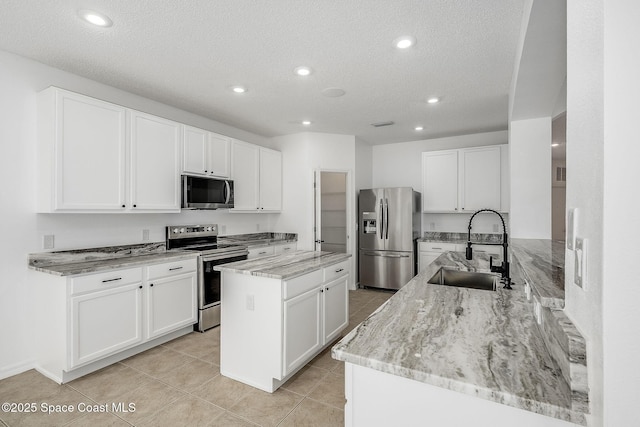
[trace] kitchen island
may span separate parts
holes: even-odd
[[[586,423],[584,401],[578,401],[548,350],[537,326],[532,306],[525,293],[521,273],[517,267],[513,270],[514,289],[480,290],[429,284],[429,279],[442,267],[471,271],[488,271],[488,256],[476,255],[473,261],[467,261],[463,253],[447,252],[439,257],[333,348],[333,357],[345,362],[346,425],[418,425],[567,426]]]
[[[221,318],[220,373],[225,376],[268,392],[273,392],[297,372],[301,368],[335,340],[348,325],[348,291],[350,254],[306,251],[296,251],[288,253],[220,265],[214,268],[222,272],[221,295]]]

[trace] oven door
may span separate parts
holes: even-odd
[[[212,259],[203,258],[201,264],[201,274],[199,288],[199,309],[205,309],[220,303],[221,279],[221,272],[214,270],[214,266],[247,259],[247,254],[240,255],[222,258]]]

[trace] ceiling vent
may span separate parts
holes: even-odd
[[[390,126],[394,124],[394,122],[392,121],[387,121],[385,122],[379,122],[370,124],[372,125],[372,126],[377,128],[380,127]]]

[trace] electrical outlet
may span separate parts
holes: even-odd
[[[433,222],[429,223],[430,230],[435,230],[435,224],[436,223]]]
[[[142,240],[144,241],[148,241],[150,237],[149,236],[149,230],[147,229],[143,229],[142,232]]]
[[[258,224],[260,223],[256,224],[256,231],[260,231],[260,224]]]
[[[496,233],[500,231],[499,228],[499,224],[493,224],[493,232],[497,232]]]
[[[227,234],[226,233],[226,225],[219,225],[220,234],[223,235]]]
[[[252,311],[254,310],[255,306],[254,295],[252,294],[247,294],[246,297],[246,309]]]
[[[586,288],[587,278],[587,239],[581,238],[576,237],[575,241],[574,260],[574,283],[578,286],[584,289]]]
[[[55,245],[55,240],[54,235],[44,235],[43,238],[43,249],[53,249]]]

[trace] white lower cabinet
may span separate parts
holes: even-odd
[[[191,325],[197,321],[196,257],[177,261],[126,269],[76,276],[63,277],[37,272],[30,272],[31,280],[35,289],[38,327],[36,333],[36,368],[45,375],[60,383],[66,382],[191,331]]]
[[[71,368],[96,360],[103,356],[111,354],[142,342],[142,283],[138,282],[71,297],[71,310],[72,314],[71,325],[72,335]]]
[[[288,300],[283,303],[284,326],[283,334],[284,340],[284,361],[283,366],[285,376],[307,360],[321,348],[323,343],[321,334],[322,330],[321,320],[322,314],[322,295],[319,288],[315,288],[310,291]]]
[[[288,280],[284,280],[223,271],[222,285],[221,356],[220,370],[222,375],[240,381],[268,392],[273,392],[337,338],[348,325],[348,301],[349,259]]]

